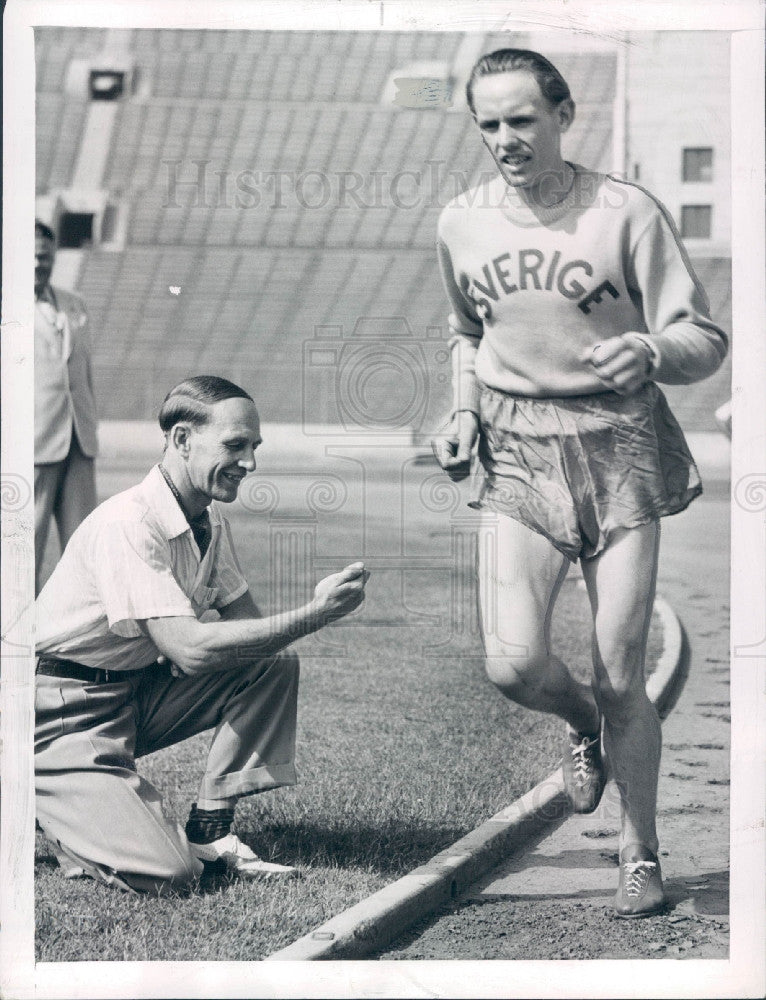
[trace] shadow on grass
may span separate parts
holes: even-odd
[[[467,829],[453,825],[435,825],[396,821],[384,821],[377,825],[304,822],[292,824],[265,823],[256,831],[242,829],[239,834],[256,852],[270,860],[310,867],[359,868],[386,876],[402,874],[428,861],[437,853],[464,835]]]
[[[243,824],[238,830],[241,839],[264,859],[308,869],[319,868],[360,869],[369,873],[387,877],[402,875],[427,862],[437,853],[466,834],[466,828],[451,825],[433,825],[410,822],[405,824],[392,820],[376,825],[309,822],[285,823],[265,822],[254,831]],[[194,892],[216,891],[233,881],[230,875],[204,875]],[[41,846],[35,854],[35,864],[54,869],[58,869],[58,862],[53,854]],[[188,895],[188,890],[172,889],[171,893],[179,898]]]

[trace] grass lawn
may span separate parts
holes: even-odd
[[[348,490],[348,507],[301,520],[296,499],[284,487],[280,496],[289,517],[254,517],[252,511],[232,508],[233,532],[242,542],[243,569],[266,612],[285,598],[285,565],[297,596],[319,577],[363,553],[373,571],[364,608],[353,618],[297,645],[302,660],[297,753],[299,785],[246,799],[238,806],[236,830],[260,855],[302,867],[300,880],[240,883],[217,878],[186,896],[159,898],[125,894],[85,879],[63,880],[42,836],[38,836],[36,856],[37,957],[39,961],[112,960],[259,960],[425,861],[536,784],[558,764],[561,726],[556,720],[516,707],[502,698],[484,676],[476,624],[472,565],[465,534],[472,524],[422,506],[422,481],[434,470],[423,469],[407,484],[379,481],[374,510]],[[184,820],[202,770],[209,737],[203,735],[139,761],[139,769],[162,791],[167,813]],[[584,676],[588,670],[590,634],[586,595],[571,576],[562,589],[553,629],[556,650]],[[655,657],[661,640],[653,627],[651,646]]]

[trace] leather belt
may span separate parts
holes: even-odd
[[[93,668],[70,660],[44,655],[40,655],[37,660],[36,673],[51,676],[80,680],[92,683],[116,683],[138,673],[142,672],[144,668],[140,668],[136,670],[109,670],[98,668]]]

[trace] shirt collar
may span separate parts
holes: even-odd
[[[142,491],[164,534],[169,540],[178,537],[187,531],[191,534],[191,529],[181,508],[165,480],[157,464],[150,471],[141,484]],[[220,516],[215,503],[211,503],[209,510],[211,526],[213,530],[220,524]]]
[[[502,177],[496,177],[489,183],[494,183],[500,196],[500,207],[504,215],[513,222],[524,227],[535,227],[553,225],[565,216],[575,207],[581,210],[591,204],[596,197],[594,192],[589,190],[590,180],[585,176],[588,172],[578,164],[566,161],[573,171],[570,186],[562,198],[547,205],[532,206],[525,202],[513,188],[506,185]],[[552,188],[551,197],[555,193]]]

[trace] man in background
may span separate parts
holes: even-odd
[[[43,559],[52,517],[56,522],[62,552],[79,523],[96,507],[94,460],[97,451],[97,417],[92,382],[88,317],[82,300],[72,293],[51,285],[56,243],[54,231],[40,220],[35,220],[35,314],[34,318],[35,426],[35,592],[39,593]]]

